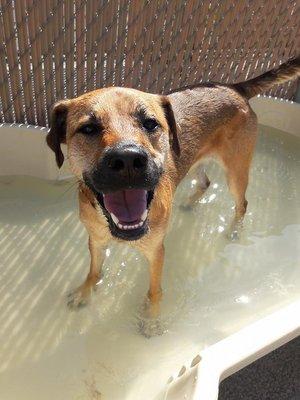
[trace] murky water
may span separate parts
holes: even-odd
[[[89,261],[86,232],[78,219],[77,199],[73,182],[48,182],[26,177],[0,177],[0,397],[4,400],[128,400],[160,400],[168,377],[205,347],[223,338],[256,320],[299,298],[300,286],[300,170],[299,166],[300,140],[285,133],[262,127],[252,168],[248,194],[249,206],[242,235],[238,241],[229,241],[226,234],[233,214],[233,202],[228,192],[221,169],[215,163],[208,164],[207,171],[212,183],[204,197],[192,212],[182,212],[179,206],[193,185],[193,176],[189,176],[182,184],[176,196],[172,222],[166,242],[167,253],[164,274],[164,295],[162,318],[167,330],[163,336],[146,339],[137,332],[137,315],[148,286],[148,269],[142,257],[125,246],[113,245],[107,251],[103,280],[89,307],[71,312],[66,306],[66,294],[81,283],[88,271]]]

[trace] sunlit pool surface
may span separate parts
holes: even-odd
[[[184,212],[179,207],[194,184],[194,176],[188,176],[180,187],[176,195],[172,221],[166,241],[166,260],[164,272],[164,298],[162,306],[162,320],[167,331],[163,336],[147,339],[138,332],[139,311],[148,287],[148,270],[144,259],[131,249],[120,245],[112,245],[107,251],[103,279],[90,305],[78,311],[70,311],[66,305],[66,294],[81,283],[88,271],[89,261],[86,233],[78,218],[77,197],[73,181],[49,182],[27,177],[0,177],[0,391],[2,400],[107,400],[161,400],[168,377],[202,349],[231,334],[250,323],[300,298],[300,212],[299,208],[300,188],[300,141],[292,135],[265,127],[261,127],[247,195],[249,204],[242,234],[237,242],[228,240],[228,231],[233,213],[233,202],[228,192],[222,170],[216,163],[207,164],[207,173],[211,181],[211,186],[192,212]]]

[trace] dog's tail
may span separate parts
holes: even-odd
[[[274,85],[278,84],[283,83],[289,80],[300,76],[300,55],[298,57],[287,62],[283,64],[276,69],[267,72],[253,79],[233,85],[234,88],[241,94],[248,99],[262,93],[270,88]]]

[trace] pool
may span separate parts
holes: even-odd
[[[210,162],[205,167],[212,184],[192,211],[184,211],[179,207],[196,182],[191,174],[181,184],[175,197],[172,221],[166,241],[166,260],[163,279],[164,295],[162,306],[162,320],[165,331],[164,335],[147,339],[138,332],[138,321],[141,315],[140,309],[148,286],[148,269],[142,256],[124,245],[113,245],[107,249],[103,277],[90,305],[77,311],[70,311],[66,305],[66,294],[79,285],[88,270],[89,262],[86,233],[78,218],[76,183],[73,179],[51,180],[38,177],[6,174],[0,177],[0,277],[1,281],[0,322],[0,396],[6,400],[42,399],[161,400],[165,398],[168,378],[178,368],[196,355],[263,318],[300,300],[300,198],[299,137],[269,126],[260,125],[260,133],[252,166],[247,196],[249,204],[242,231],[236,240],[229,235],[229,226],[234,213],[233,202],[227,188],[222,170],[217,164]]]

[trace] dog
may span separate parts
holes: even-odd
[[[82,95],[76,98],[60,101],[54,105],[49,132],[46,138],[48,144],[55,154],[58,167],[62,166],[64,158],[61,148],[62,143],[66,144],[70,168],[78,180],[80,218],[89,234],[90,270],[84,283],[70,295],[69,302],[70,307],[77,307],[87,303],[99,279],[106,246],[110,240],[126,241],[144,254],[150,265],[150,282],[146,312],[150,319],[157,319],[162,295],[161,283],[164,260],[164,240],[172,207],[172,200],[177,186],[194,165],[198,179],[198,188],[184,206],[191,207],[203,194],[210,183],[201,166],[201,160],[208,157],[216,157],[224,167],[229,188],[235,201],[235,221],[241,221],[247,209],[246,193],[249,171],[257,136],[257,119],[247,100],[277,84],[300,75],[300,57],[256,78],[238,84],[226,85],[211,83],[185,87],[164,95],[146,93],[130,88],[112,87],[99,89]]]

